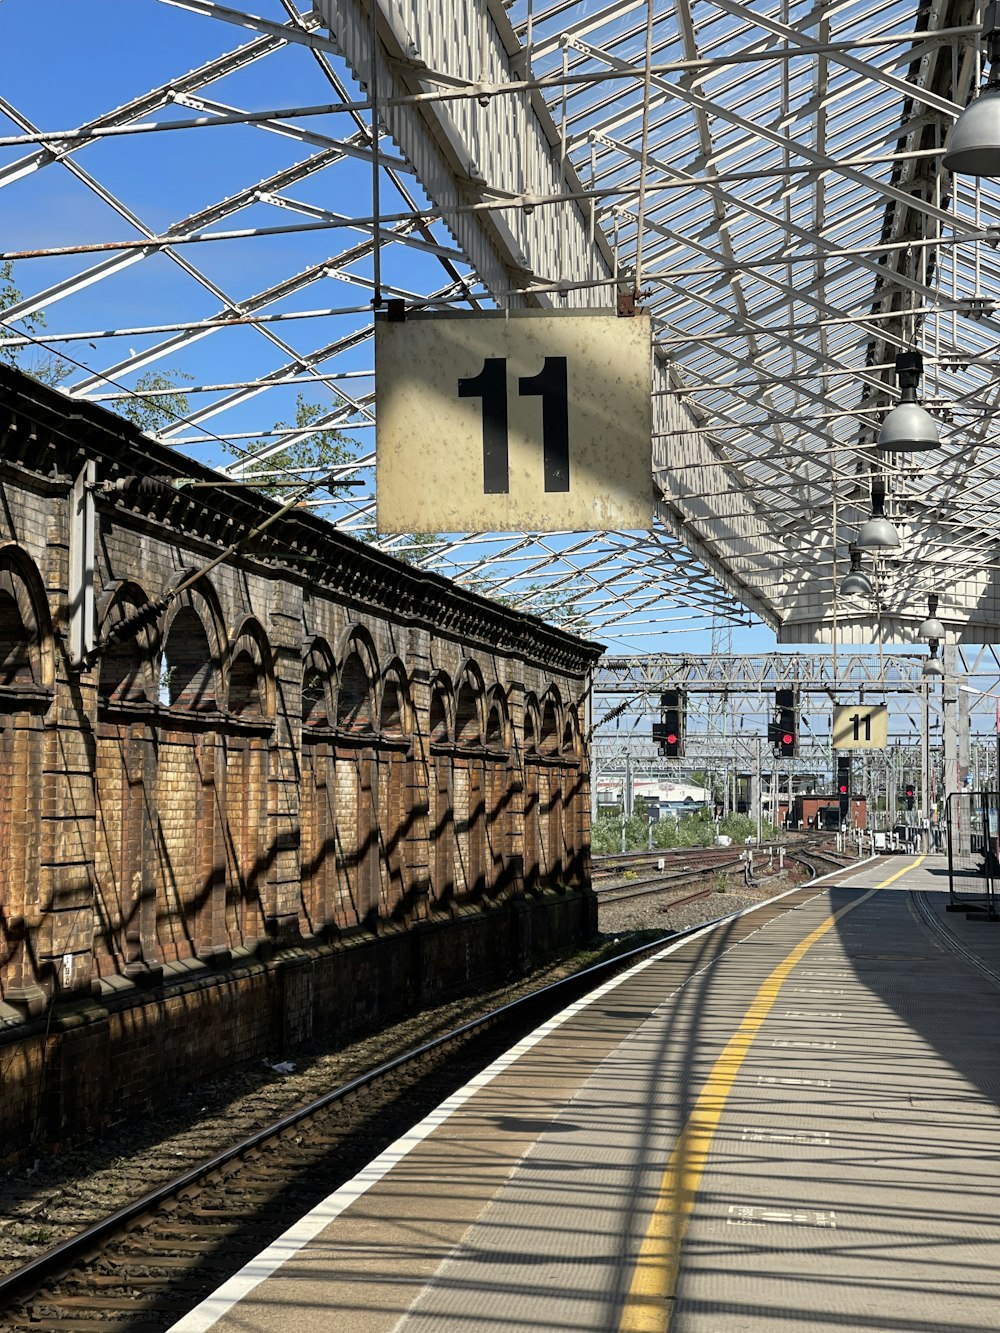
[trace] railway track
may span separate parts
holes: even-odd
[[[200,1162],[0,1281],[0,1327],[6,1332],[94,1333],[120,1329],[133,1333],[161,1333],[321,1199],[353,1175],[375,1155],[524,1034],[623,967],[671,939],[681,939],[702,927],[693,927],[552,984],[462,1026],[355,1079],[208,1160]],[[752,918],[730,918],[717,946],[726,948],[761,923],[761,914],[776,915],[812,894],[805,885],[779,904],[763,906]],[[713,893],[707,889],[688,895],[687,901]]]

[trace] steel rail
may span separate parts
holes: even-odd
[[[123,1206],[98,1223],[93,1224],[0,1280],[0,1310],[6,1309],[12,1300],[65,1271],[137,1218],[152,1211],[190,1187],[197,1185],[235,1160],[265,1146],[312,1117],[367,1090],[404,1067],[415,1064],[449,1045],[459,1045],[497,1025],[561,995],[570,996],[576,991],[586,992],[618,969],[656,949],[721,922],[735,913],[729,913],[696,926],[679,931],[667,931],[661,938],[604,961],[519,998],[384,1063],[324,1095]]]

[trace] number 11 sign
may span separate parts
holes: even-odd
[[[852,704],[833,706],[832,745],[836,750],[881,749],[887,746],[888,720],[888,708],[883,705]]]
[[[604,311],[409,314],[403,320],[376,319],[377,525],[381,532],[642,529],[651,524],[651,334],[649,316],[622,318]]]

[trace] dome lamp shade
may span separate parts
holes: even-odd
[[[869,577],[861,569],[862,551],[853,544],[850,549],[851,561],[849,572],[842,579],[839,588],[840,596],[852,596],[871,597],[874,593],[874,587]]]
[[[952,130],[943,158],[943,164],[949,171],[977,177],[1000,177],[1000,41],[997,0],[991,0],[984,8],[981,30],[981,38],[990,66],[990,72],[986,87],[960,114]]]
[[[873,510],[872,515],[861,528],[854,544],[862,550],[893,550],[899,547],[900,543],[898,531],[892,523],[884,516],[884,492],[873,490]]]
[[[896,357],[896,371],[900,392],[900,401],[886,416],[883,422],[878,445],[887,451],[898,452],[910,452],[936,448],[939,444],[938,428],[934,418],[918,403],[916,395],[923,369],[922,353],[915,351],[899,352]]]
[[[945,629],[943,624],[937,617],[938,595],[933,593],[928,596],[928,616],[920,625],[917,632],[920,638],[931,641],[941,641],[945,636]]]

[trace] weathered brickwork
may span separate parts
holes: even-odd
[[[440,996],[501,979],[588,937],[594,924],[587,855],[589,799],[585,709],[596,648],[373,552],[297,509],[275,518],[276,504],[245,489],[186,488],[180,480],[214,477],[96,407],[72,408],[63,397],[0,365],[0,1069],[0,1135],[11,1154],[38,1138],[58,1142],[149,1107],[168,1092],[224,1064],[290,1048],[320,1035],[358,1031]],[[81,549],[93,559],[94,643],[74,640],[71,613],[91,584],[78,573]],[[73,533],[83,493],[94,510],[91,545]]]

